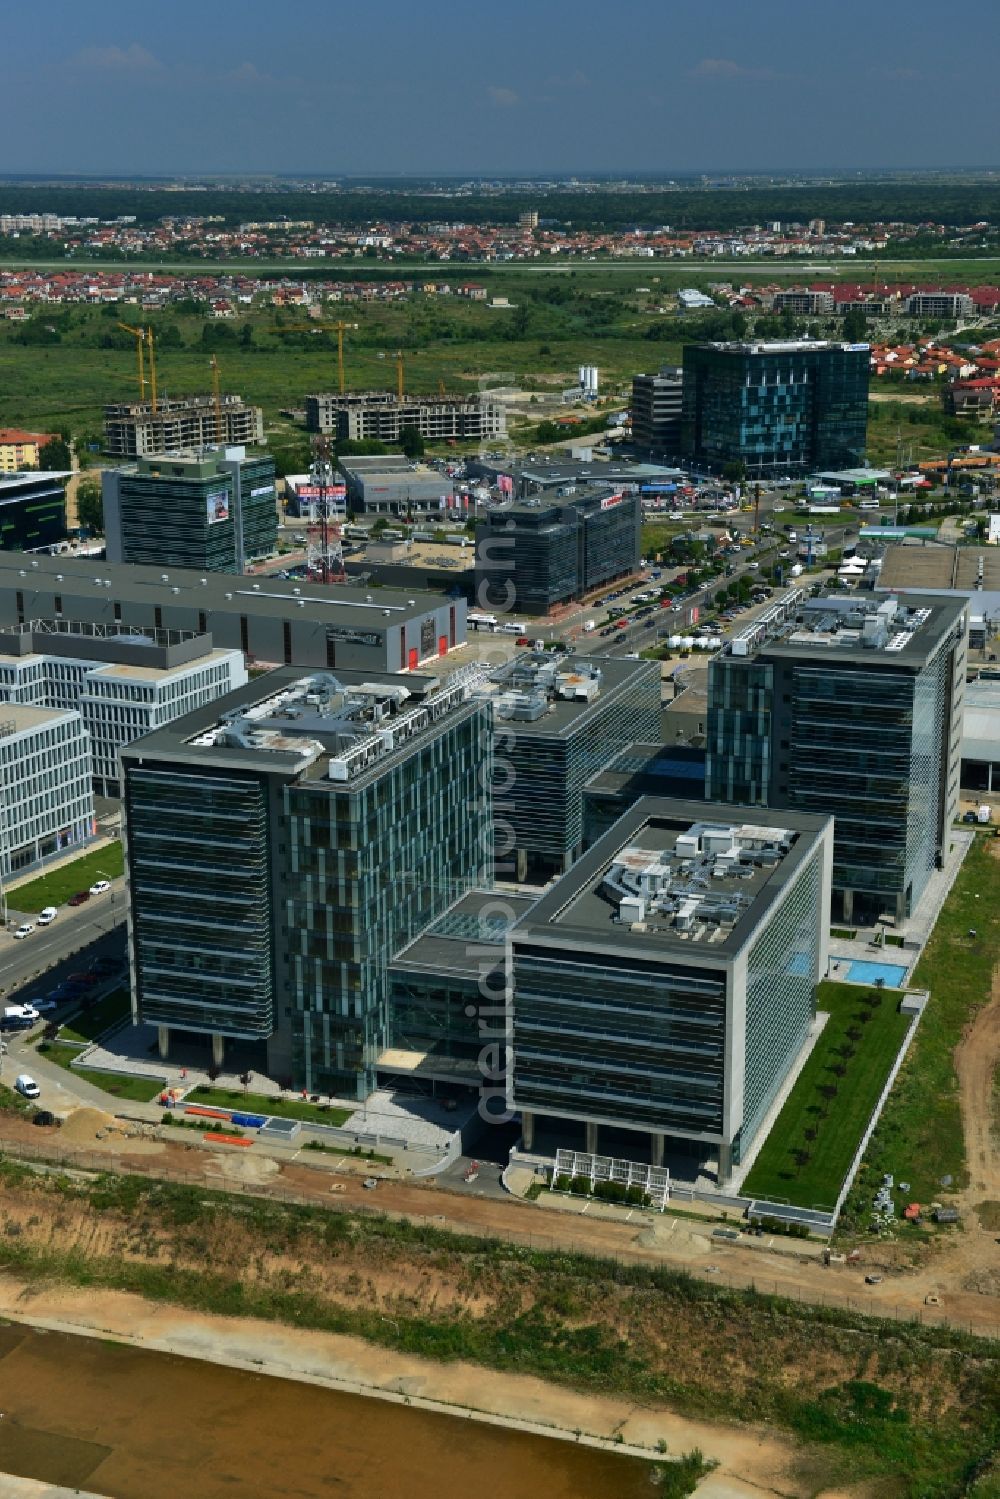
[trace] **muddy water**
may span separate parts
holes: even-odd
[[[87,1338],[0,1323],[0,1471],[124,1499],[161,1499],[165,1493],[183,1493],[194,1499],[319,1499],[397,1499],[448,1499],[465,1494],[474,1499],[486,1488],[512,1499],[653,1499],[655,1470],[640,1460],[362,1397]]]

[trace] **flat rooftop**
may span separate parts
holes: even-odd
[[[593,503],[607,498],[621,490],[621,484],[615,484],[610,476],[599,482],[576,483],[568,481],[556,489],[550,488],[542,489],[500,504],[482,502],[479,512],[479,520],[488,519],[494,515],[506,516],[512,513],[536,513],[540,511],[554,510],[588,502]],[[638,503],[638,495],[626,495],[625,499],[635,499]]]
[[[850,661],[868,664],[895,664],[912,668],[922,666],[964,614],[966,600],[919,594],[825,594],[815,598],[798,588],[778,599],[728,642],[723,653],[725,657],[750,658],[762,654],[840,663]]]
[[[635,742],[622,749],[606,767],[599,771],[586,782],[584,791],[607,795],[620,795],[637,788],[641,795],[655,795],[664,788],[656,782],[681,777],[689,780],[700,791],[704,784],[704,752],[674,743],[651,743]]]
[[[867,352],[870,346],[866,343],[851,344],[836,341],[805,339],[785,340],[721,341],[708,342],[707,347],[717,351],[742,355],[795,354],[834,350],[848,352]]]
[[[555,737],[578,732],[600,711],[609,696],[616,693],[631,681],[644,676],[659,681],[659,662],[610,658],[591,658],[546,652],[522,651],[490,673],[480,690],[493,701],[497,725],[510,725],[519,737]]]
[[[74,710],[45,707],[23,704],[16,704],[5,701],[0,703],[0,739],[12,733],[19,733],[71,718],[79,718],[79,714]]]
[[[879,578],[879,589],[936,589],[973,592],[980,588],[987,590],[1000,590],[1000,548],[983,546],[953,546],[936,544],[927,546],[892,545],[886,548]]]
[[[349,584],[326,585],[262,576],[249,576],[108,562],[100,559],[0,552],[0,589],[24,593],[26,615],[51,613],[51,609],[33,606],[32,588],[43,589],[47,598],[57,591],[67,600],[83,597],[103,600],[110,610],[111,601],[194,608],[285,619],[294,610],[326,623],[383,630],[417,619],[442,606],[443,595],[427,591],[383,589],[370,590]],[[64,613],[73,614],[73,608],[67,603]]]
[[[250,770],[300,782],[325,783],[332,789],[357,789],[412,753],[420,738],[430,738],[443,718],[471,713],[480,672],[474,668],[457,669],[443,684],[433,675],[399,675],[340,670],[334,672],[281,667],[143,737],[122,753],[143,761],[169,761],[176,764]]]
[[[507,933],[520,918],[528,913],[535,903],[535,897],[478,889],[465,895],[398,954],[389,968],[411,971],[418,970],[435,974],[466,977],[475,981],[482,977],[483,948],[496,948],[498,961],[503,950]]]
[[[833,820],[802,813],[643,797],[555,884],[519,922],[512,937],[529,943],[547,936],[561,945],[611,951],[623,955],[702,961],[733,956],[755,935],[760,923]]]

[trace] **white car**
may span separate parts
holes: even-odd
[[[23,939],[29,936],[34,930],[34,924],[25,922],[19,925],[13,934],[15,940]]]
[[[106,879],[100,879],[90,887],[90,895],[94,896],[102,894],[110,890],[111,886],[110,882]]]
[[[38,925],[43,926],[47,925],[56,919],[58,913],[57,908],[50,906],[46,906],[40,913],[38,917]]]
[[[40,1089],[38,1084],[27,1074],[20,1074],[15,1081],[15,1090],[27,1099],[37,1099],[40,1095]]]

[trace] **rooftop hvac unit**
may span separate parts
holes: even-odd
[[[680,857],[689,858],[696,857],[700,851],[700,842],[697,834],[686,833],[678,835],[675,846],[675,852]]]
[[[619,917],[622,922],[628,924],[640,923],[644,921],[646,905],[644,898],[636,896],[627,896],[622,898],[619,907]]]

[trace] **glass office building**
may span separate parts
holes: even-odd
[[[835,818],[833,886],[835,918],[847,921],[872,920],[885,913],[902,922],[913,910],[933,870],[943,859],[957,811],[968,606],[965,600],[917,595],[809,598],[796,594],[733,641],[710,663],[706,795],[738,804],[818,812]]]
[[[598,1151],[602,1129],[646,1134],[631,1150],[662,1165],[666,1155],[691,1154],[725,1184],[756,1138],[767,1111],[807,1040],[814,1013],[815,985],[825,970],[832,827],[829,817],[792,814],[777,821],[760,812],[650,797],[640,799],[511,930],[513,1105],[521,1110],[528,1149],[540,1117],[549,1129],[572,1121],[585,1126],[587,1151]]]
[[[349,1098],[363,1097],[374,1087],[378,1057],[389,1039],[388,967],[396,953],[488,873],[491,849],[490,709],[472,696],[471,679],[457,672],[443,687],[434,677],[312,673],[280,668],[123,750],[130,951],[135,1019],[158,1025],[164,1052],[174,1032],[212,1037],[217,1061],[228,1039],[262,1043],[260,1066],[291,1086]]]
[[[681,440],[683,454],[690,463],[716,473],[732,462],[742,464],[748,478],[761,480],[809,474],[823,468],[852,468],[862,463],[866,446],[869,346],[805,341],[692,345],[684,347]]]

